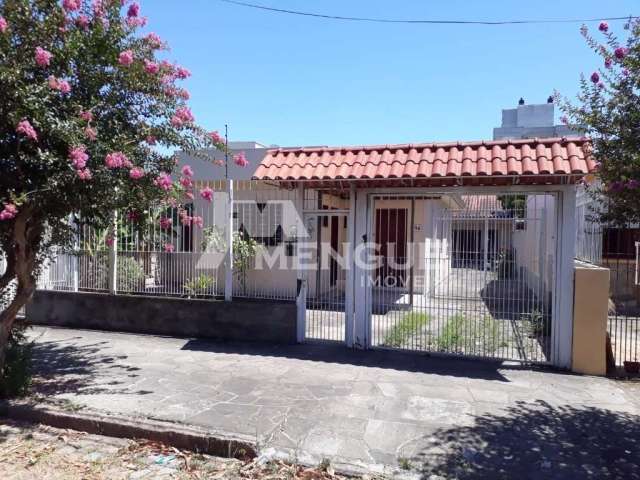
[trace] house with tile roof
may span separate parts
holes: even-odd
[[[229,162],[229,171],[198,159],[183,157],[179,160],[193,166],[197,187],[210,186],[217,192],[215,202],[222,206],[209,223],[233,225],[232,229],[257,242],[272,265],[247,272],[243,282],[218,270],[218,281],[234,296],[297,301],[304,306],[298,339],[344,342],[348,345],[394,346],[393,333],[414,315],[429,317],[434,332],[425,327],[419,335],[398,341],[401,349],[435,350],[442,328],[453,318],[473,319],[474,328],[488,328],[496,332],[509,331],[504,342],[476,348],[478,356],[563,362],[554,354],[553,344],[570,334],[557,318],[570,310],[570,298],[559,299],[558,283],[567,282],[572,268],[575,231],[569,216],[574,216],[576,183],[596,168],[586,137],[569,137],[505,139],[467,142],[434,142],[392,145],[272,147],[230,144],[230,151],[243,150],[250,164],[243,169]],[[535,335],[527,331],[526,322],[539,322]],[[198,245],[200,233],[194,232],[192,241]],[[517,345],[518,336],[531,346]],[[475,347],[467,346],[462,349],[470,355]],[[204,201],[196,196],[194,210]]]

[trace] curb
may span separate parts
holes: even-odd
[[[227,458],[250,459],[257,457],[256,444],[247,438],[241,438],[172,423],[146,419],[139,420],[127,417],[85,411],[72,413],[55,407],[24,402],[0,401],[0,418],[4,416],[12,419],[42,424],[54,427],[119,438],[142,439],[160,442],[173,447]]]

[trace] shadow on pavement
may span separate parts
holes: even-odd
[[[359,366],[438,375],[481,379],[505,382],[509,380],[501,374],[499,370],[512,369],[519,369],[524,367],[506,365],[498,361],[481,361],[468,359],[446,358],[409,352],[374,350],[359,350],[349,349],[339,345],[300,344],[278,346],[255,343],[224,343],[198,339],[188,341],[181,349],[186,350],[226,354],[232,354],[295,359],[326,363]],[[531,370],[531,366],[525,369]]]
[[[488,414],[475,417],[475,425],[439,429],[429,440],[431,445],[423,449],[414,460],[416,464],[423,465],[423,478],[427,479],[434,475],[464,480],[487,479],[636,479],[640,479],[640,416],[595,408],[576,408],[569,406],[554,407],[543,401],[532,403],[519,402],[514,406],[506,408],[503,414]]]
[[[106,341],[89,344],[78,344],[73,340],[82,340],[82,336],[59,341],[36,341],[33,346],[33,369],[34,375],[32,393],[49,396],[67,393],[82,394],[118,393],[141,394],[152,393],[119,388],[124,382],[118,379],[124,377],[128,379],[137,377],[138,368],[125,364],[126,356],[116,356],[105,353],[110,344]]]

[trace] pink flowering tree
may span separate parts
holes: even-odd
[[[571,124],[574,129],[583,131],[592,139],[594,156],[599,161],[597,177],[599,181],[586,185],[600,202],[597,215],[603,221],[621,225],[640,222],[640,23],[637,19],[628,21],[622,32],[614,32],[605,21],[600,24],[597,32],[591,33],[584,25],[581,31],[588,44],[601,58],[602,64],[597,70],[581,76],[578,102],[560,101],[565,113],[561,121]]]
[[[167,47],[157,35],[138,33],[146,23],[138,4],[111,0],[2,0],[0,4],[0,248],[4,253],[7,268],[0,278],[0,297],[10,288],[15,289],[8,302],[0,303],[0,375],[3,371],[7,343],[19,310],[33,295],[39,270],[53,246],[70,245],[75,224],[80,221],[98,228],[108,228],[113,211],[142,212],[158,200],[174,204],[193,194],[189,170],[173,175],[175,161],[171,152],[181,150],[197,154],[211,147],[225,149],[218,134],[208,134],[196,125],[193,115],[185,103],[189,96],[179,83],[189,76],[188,70],[158,58]]]

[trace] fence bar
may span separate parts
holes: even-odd
[[[109,244],[108,259],[108,271],[109,275],[108,280],[108,289],[109,293],[114,295],[117,294],[117,272],[118,268],[117,264],[118,250],[118,231],[117,222],[118,216],[117,211],[113,211],[113,219],[111,237],[111,243]]]
[[[233,291],[233,211],[234,213],[233,203],[234,193],[233,180],[227,179],[226,186],[227,196],[225,222],[226,253],[225,258],[225,288],[224,293],[225,297],[225,301],[232,301]]]

